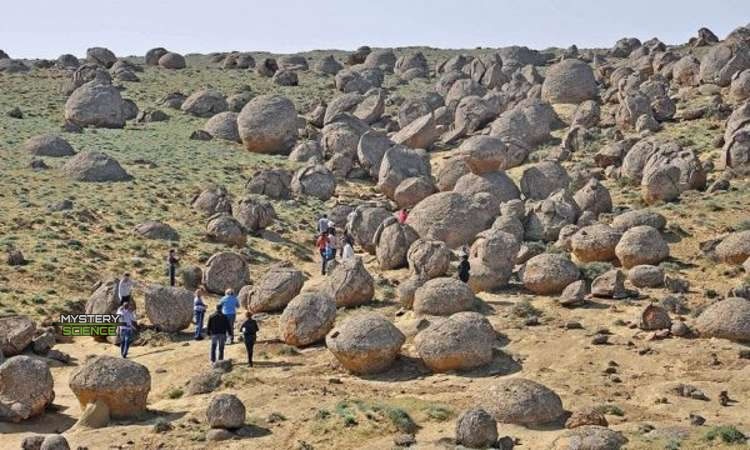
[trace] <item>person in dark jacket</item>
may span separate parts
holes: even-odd
[[[253,368],[253,348],[256,340],[256,336],[259,329],[257,322],[252,318],[252,314],[249,310],[246,314],[246,321],[242,324],[240,329],[243,334],[243,338],[247,353],[248,359],[248,366]]]
[[[209,317],[207,325],[207,331],[211,339],[211,349],[210,358],[212,363],[217,362],[217,349],[218,351],[218,360],[223,360],[225,343],[230,326],[228,319],[222,312],[222,304],[217,305],[216,312]]]
[[[467,283],[470,277],[470,268],[471,270],[470,264],[468,260],[468,254],[464,253],[458,267],[458,274],[459,278],[462,282]]]
[[[175,287],[176,283],[176,274],[177,266],[179,263],[179,259],[176,254],[176,250],[173,248],[169,250],[167,261],[168,265],[168,273],[170,285],[171,287]]]

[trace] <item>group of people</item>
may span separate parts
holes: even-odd
[[[321,257],[321,274],[325,276],[327,263],[336,258],[337,253],[344,260],[354,257],[354,253],[353,249],[354,241],[346,228],[340,238],[336,232],[335,223],[329,220],[325,213],[318,222],[318,237],[316,241],[316,245]]]

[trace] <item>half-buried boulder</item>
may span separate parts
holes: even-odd
[[[155,285],[150,285],[144,290],[145,304],[145,312],[150,322],[160,330],[167,332],[176,332],[187,328],[191,323],[193,315],[193,295],[190,291],[181,288]]]
[[[538,295],[555,295],[561,293],[565,287],[577,280],[580,276],[578,267],[566,257],[556,254],[545,253],[532,258],[526,263],[521,277],[523,283],[526,288]]]
[[[54,157],[63,157],[75,155],[75,152],[70,144],[60,136],[49,134],[31,137],[24,144],[24,149],[33,156]]]
[[[287,344],[297,346],[305,346],[321,341],[332,328],[336,317],[336,303],[333,298],[321,293],[305,292],[294,298],[286,307],[279,320],[279,329],[280,339]]]
[[[361,258],[357,257],[353,257],[342,261],[329,275],[323,292],[327,295],[334,299],[337,307],[352,307],[362,305],[370,302],[374,295],[374,281],[372,277],[365,267]]]
[[[475,306],[476,297],[468,285],[455,278],[443,277],[440,277],[429,280],[416,290],[414,297],[413,308],[414,312],[419,315],[427,315],[448,316],[458,312],[467,311],[472,310]]]
[[[470,369],[482,366],[492,362],[493,345],[496,339],[496,333],[487,319],[480,314],[473,312],[459,312],[433,324],[419,333],[414,340],[416,350],[419,356],[428,367],[435,372]]]
[[[218,185],[209,185],[199,194],[193,198],[191,204],[192,208],[205,214],[211,216],[218,213],[225,213],[232,214],[231,198],[228,192],[224,186]]]
[[[253,313],[278,311],[283,309],[292,299],[298,295],[305,281],[304,274],[287,263],[279,263],[273,265],[253,287],[248,296],[247,300],[242,306]]]
[[[253,194],[263,195],[269,198],[278,200],[291,198],[291,186],[292,174],[290,171],[282,169],[268,169],[259,171],[253,174],[252,178],[246,183],[245,188],[246,192]]]
[[[212,242],[216,242],[238,247],[244,247],[247,241],[247,236],[241,223],[232,216],[226,213],[218,213],[210,217],[206,227],[206,232],[208,240]]]
[[[726,264],[732,264],[736,265],[741,264],[750,257],[750,230],[735,232],[730,234],[722,240],[715,248],[715,254],[718,260]]]
[[[243,226],[247,231],[252,232],[262,230],[272,225],[277,216],[273,206],[270,201],[259,195],[248,195],[240,200],[236,208],[234,208],[234,216]]]
[[[98,356],[89,360],[72,374],[68,384],[78,400],[83,410],[87,404],[102,400],[109,408],[111,417],[117,419],[136,417],[145,412],[147,399],[151,386],[151,378],[148,368],[136,362],[126,359],[107,356]]]
[[[471,448],[488,448],[494,446],[497,442],[498,438],[497,423],[491,415],[481,408],[476,408],[465,411],[461,414],[457,420],[455,433],[456,437],[456,443]]]
[[[555,439],[549,450],[619,450],[629,441],[618,431],[612,430],[603,426],[593,425],[578,427],[573,430],[567,432]]]
[[[251,100],[242,110],[237,120],[240,137],[247,150],[255,153],[278,154],[289,154],[298,137],[297,124],[297,114],[293,103],[285,97],[278,95],[261,95]]]
[[[66,101],[64,115],[66,121],[83,127],[90,126],[105,128],[122,128],[125,124],[124,103],[119,91],[112,85],[92,81],[83,85],[75,90]]]
[[[0,421],[18,422],[43,413],[47,407],[51,404],[55,397],[52,375],[46,362],[23,355],[19,355],[8,359],[0,365]]]
[[[377,313],[366,313],[349,318],[329,332],[326,338],[327,347],[339,362],[348,370],[357,374],[372,374],[385,371],[393,364],[405,340],[403,333],[390,322]]]
[[[181,55],[177,53],[173,52],[168,52],[159,58],[158,65],[166,69],[177,70],[186,68],[186,63],[185,58]]]
[[[177,241],[179,240],[179,235],[176,230],[169,225],[162,222],[154,221],[147,221],[136,226],[134,229],[134,233],[148,239],[158,240]]]
[[[106,154],[94,151],[86,151],[79,153],[66,162],[62,169],[63,174],[77,181],[88,182],[108,182],[129,181],[133,177],[127,173],[115,159]]]
[[[210,428],[236,429],[241,427],[245,422],[246,409],[243,403],[234,395],[225,393],[221,393],[212,398],[206,410],[206,417]]]
[[[713,304],[704,310],[696,320],[695,325],[701,336],[720,338],[743,342],[750,342],[750,300],[738,297],[731,297]]]
[[[0,352],[7,357],[17,355],[23,352],[23,350],[31,344],[35,335],[36,327],[34,321],[27,316],[21,315],[14,315],[0,318]]]
[[[500,380],[491,386],[483,401],[483,408],[491,414],[498,422],[528,426],[536,426],[555,422],[565,414],[560,397],[554,391],[539,383],[523,378],[509,378],[511,379]]]

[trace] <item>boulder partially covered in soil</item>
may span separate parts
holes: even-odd
[[[656,229],[647,225],[643,225],[628,229],[622,236],[615,249],[615,253],[624,268],[630,268],[638,265],[649,264],[657,264],[669,257],[670,253],[668,244]]]
[[[436,372],[471,369],[488,364],[492,361],[492,352],[496,337],[496,332],[486,318],[480,314],[473,312],[459,312],[436,322],[419,333],[414,340],[415,347],[418,355],[429,368]]]
[[[403,333],[390,322],[377,313],[367,313],[354,316],[349,318],[329,332],[326,338],[326,346],[340,363],[348,370],[357,374],[373,374],[387,370],[394,362],[405,340]]]
[[[486,395],[482,400],[483,408],[491,414],[498,422],[528,426],[537,426],[551,423],[560,419],[565,414],[560,397],[554,391],[541,384],[524,378],[517,377],[498,381],[491,385]]]
[[[696,320],[695,325],[701,336],[706,337],[713,337],[726,339],[743,342],[750,342],[750,300],[738,297],[731,297],[715,303],[704,310]]]
[[[225,290],[230,288],[237,292],[245,285],[248,284],[249,278],[248,267],[246,262],[243,257],[236,253],[230,252],[221,252],[213,255],[207,262],[207,266],[203,274],[203,283],[208,291],[218,294],[224,294]]]
[[[43,135],[40,135],[29,138],[24,144],[24,150],[34,156],[55,157],[63,157],[75,155],[75,152],[70,144],[66,140],[59,136],[51,134],[47,134]]]
[[[468,285],[455,278],[443,277],[439,277],[429,280],[416,290],[414,297],[413,308],[414,312],[420,315],[430,315],[447,316],[459,312],[472,310],[475,306],[476,297]]]
[[[23,315],[12,315],[0,318],[0,352],[7,357],[17,355],[21,353],[31,344],[35,334],[36,328],[35,322],[27,316]]]
[[[665,276],[664,271],[661,267],[650,265],[638,265],[631,268],[628,272],[628,279],[635,287],[642,288],[656,288],[664,285]]]
[[[0,364],[0,421],[18,422],[44,413],[45,409],[51,404],[55,397],[52,374],[46,362],[23,355],[11,357]]]
[[[193,315],[193,293],[185,289],[174,287],[155,285],[149,285],[144,291],[144,296],[145,312],[150,322],[160,330],[167,332],[177,332],[185,329],[190,326]]]
[[[292,179],[291,186],[292,192],[296,195],[308,195],[316,197],[322,201],[326,201],[334,194],[336,186],[336,180],[334,175],[329,169],[322,165],[317,165],[313,164],[301,168],[296,171]]]
[[[122,128],[126,120],[124,113],[124,103],[119,91],[113,85],[92,81],[81,86],[74,91],[67,100],[64,109],[64,116],[66,121],[83,127],[90,126],[105,128]]]
[[[491,415],[481,408],[474,408],[463,412],[457,420],[455,433],[456,437],[456,443],[471,448],[485,448],[494,446],[498,438],[497,423]]]
[[[63,174],[77,181],[86,182],[109,182],[128,181],[132,179],[132,176],[126,172],[116,160],[110,156],[96,151],[86,151],[79,153],[70,159],[63,165],[62,170]]]
[[[672,324],[669,314],[665,309],[659,306],[651,304],[647,306],[641,313],[638,323],[639,328],[643,330],[649,331],[666,329],[670,329]]]
[[[603,426],[591,425],[576,428],[555,439],[549,450],[620,450],[628,441],[621,432],[609,429]]]
[[[579,279],[580,275],[578,267],[566,257],[556,254],[545,253],[531,258],[525,265],[521,278],[525,287],[536,294],[541,295],[553,295],[561,293],[568,285]]]
[[[115,419],[122,419],[136,417],[145,412],[147,399],[151,386],[151,378],[148,368],[136,362],[126,359],[107,356],[97,356],[89,360],[72,374],[69,381],[70,388],[76,396],[83,410],[87,404],[102,400],[109,408],[111,417]]]
[[[243,302],[242,306],[253,313],[278,311],[283,309],[292,299],[298,295],[305,281],[305,277],[303,273],[288,264],[283,263],[279,263],[271,266],[269,270],[252,287],[246,302]]]
[[[212,397],[206,410],[206,417],[210,428],[234,429],[239,428],[245,423],[246,410],[244,404],[234,395],[226,393],[222,393]]]
[[[322,340],[333,327],[336,315],[336,303],[334,299],[326,294],[311,292],[305,292],[294,298],[286,307],[279,320],[279,329],[280,339],[287,344],[297,346],[306,346]]]
[[[289,154],[298,137],[297,124],[297,115],[294,105],[288,98],[278,95],[262,95],[252,99],[242,110],[237,120],[240,137],[247,150],[256,153],[279,154]]]
[[[666,218],[658,212],[643,209],[641,210],[629,211],[618,215],[613,219],[611,227],[620,231],[624,232],[631,228],[644,225],[652,227],[658,230],[663,230],[666,225]]]
[[[137,225],[134,229],[134,233],[147,239],[173,241],[179,241],[179,235],[176,230],[169,225],[165,223],[157,221],[148,221]]]
[[[368,303],[371,301],[374,295],[374,281],[372,277],[365,267],[361,258],[357,257],[342,260],[329,275],[323,293],[335,300],[336,306],[341,307],[353,307]]]

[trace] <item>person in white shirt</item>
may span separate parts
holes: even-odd
[[[194,304],[194,312],[196,327],[194,337],[197,340],[203,340],[202,331],[206,309],[206,305],[203,300],[203,296],[207,293],[205,291],[201,286],[195,291]]]
[[[325,214],[319,219],[318,224],[318,233],[327,233],[330,226],[330,222],[327,216],[327,214]]]
[[[130,277],[130,273],[125,273],[119,283],[118,288],[118,295],[121,305],[125,302],[132,302],[132,290],[134,285],[134,281]]]
[[[118,309],[117,313],[120,317],[120,322],[124,324],[118,328],[118,333],[120,337],[120,344],[121,356],[126,359],[133,337],[136,326],[136,319],[135,315],[131,309],[129,301],[124,301]]]
[[[342,253],[342,258],[343,260],[347,260],[351,258],[353,258],[354,254],[353,249],[350,243],[346,242],[344,245]]]

